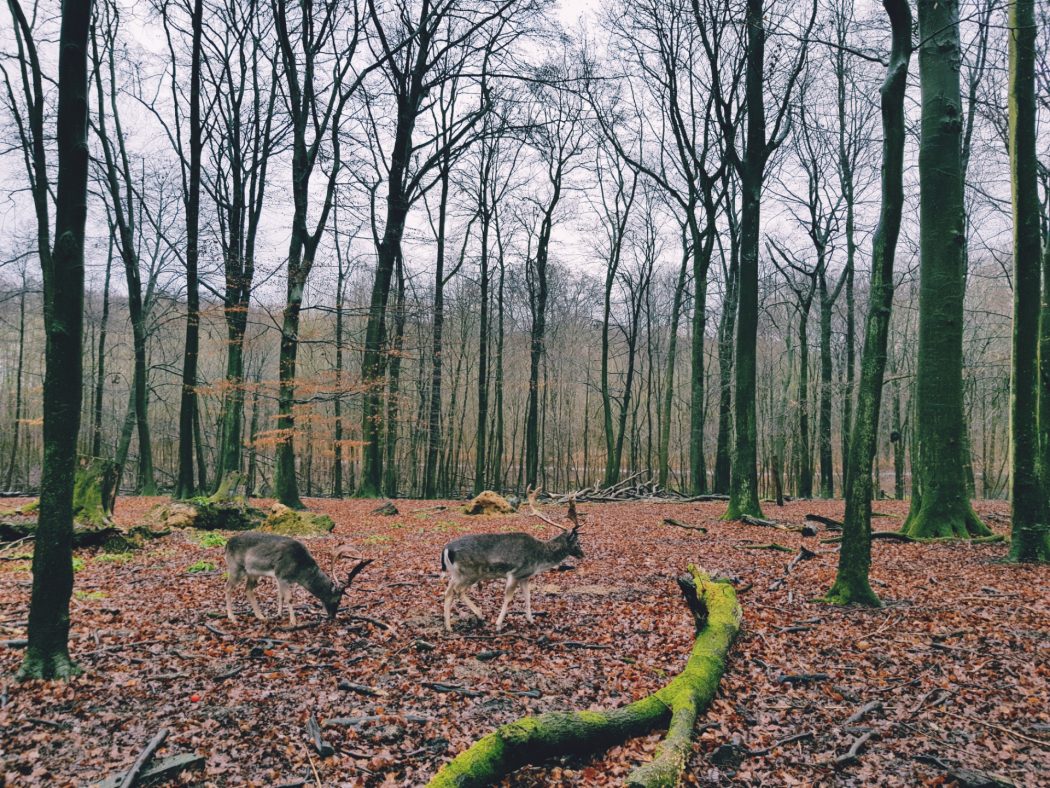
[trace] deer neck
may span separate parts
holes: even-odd
[[[314,596],[320,599],[329,596],[333,584],[331,578],[316,565],[308,570],[300,580],[300,584]]]
[[[549,540],[543,542],[545,563],[549,563],[552,567],[558,564],[569,555],[569,545],[563,541],[558,541],[558,536],[553,539]]]

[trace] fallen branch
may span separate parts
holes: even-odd
[[[917,539],[897,531],[877,531],[871,533],[871,540],[886,540],[902,542],[918,542],[923,540]],[[821,544],[840,543],[842,540],[842,536],[819,540]]]
[[[167,728],[161,728],[153,738],[141,752],[131,767],[125,774],[123,778],[119,784],[119,788],[132,788],[138,778],[140,773],[148,762],[155,752],[165,740],[168,734]]]
[[[785,527],[773,521],[755,517],[745,514],[740,517],[740,521],[750,525],[779,528],[783,528]]]
[[[815,514],[806,514],[804,520],[816,522],[823,524],[828,530],[839,531],[843,530],[843,523],[834,519]]]
[[[988,788],[1015,788],[1015,784],[1002,776],[965,768],[951,766],[935,756],[927,753],[913,756],[914,760],[928,764],[944,772],[949,781],[955,782],[961,786],[984,786]]]
[[[335,749],[323,739],[320,726],[315,716],[311,715],[307,721],[306,730],[311,739],[314,747],[318,753],[323,758],[327,758],[331,756],[335,753]]]
[[[877,699],[866,704],[844,721],[843,726],[847,726],[860,721],[866,715],[871,712],[881,709],[882,703]]]
[[[789,553],[793,552],[792,548],[776,543],[763,543],[765,544],[751,545],[744,545],[742,549],[759,550],[772,550]]]
[[[664,524],[688,530],[697,531],[703,533],[707,533],[707,529],[705,527],[687,524],[673,518],[668,517],[663,519]]]
[[[866,732],[854,740],[846,754],[836,759],[834,763],[835,768],[838,769],[854,764],[859,760],[859,754],[862,748],[875,736],[875,732]]]
[[[350,614],[349,619],[358,620],[373,624],[387,631],[395,631],[395,627],[392,625],[375,618],[359,614]]]
[[[831,678],[827,673],[804,673],[802,674],[781,674],[777,679],[777,683],[785,683],[793,685],[802,684],[806,684],[818,681],[825,681]]]
[[[421,685],[442,693],[449,693],[460,694],[469,697],[480,697],[485,695],[485,692],[478,690],[473,690],[459,685],[425,681]]]
[[[345,691],[349,691],[368,696],[375,697],[382,696],[386,694],[383,690],[375,689],[366,685],[344,680],[340,680],[337,685],[338,689]]]
[[[689,574],[678,581],[698,633],[684,670],[662,689],[625,707],[603,712],[553,712],[508,723],[481,739],[442,768],[430,781],[431,787],[492,785],[518,767],[559,755],[592,752],[667,725],[669,730],[653,761],[635,770],[627,779],[630,786],[674,785],[682,774],[691,745],[697,715],[712,701],[725,667],[726,654],[740,626],[741,612],[731,584],[715,582],[691,565]]]
[[[206,758],[200,755],[189,753],[185,753],[171,756],[155,761],[153,765],[143,769],[138,776],[138,785],[150,785],[164,783],[184,771],[201,769],[205,766]],[[116,775],[97,784],[97,788],[118,788],[124,775]]]

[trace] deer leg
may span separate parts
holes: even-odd
[[[294,611],[291,600],[291,588],[290,584],[282,580],[278,580],[278,603],[277,616],[280,617],[283,607],[287,606],[289,613],[294,625]]]
[[[462,589],[459,593],[459,597],[468,607],[479,620],[484,621],[484,616],[481,610],[467,594],[469,587]]]
[[[446,631],[451,632],[451,610],[455,599],[458,595],[454,581],[450,580],[448,585],[444,594],[444,622]]]
[[[500,631],[507,613],[509,605],[518,587],[518,580],[512,575],[508,575],[506,588],[502,607],[496,622],[496,632]]]
[[[533,623],[534,619],[531,607],[531,592],[530,579],[526,578],[522,583],[525,602],[526,618],[529,623]]]
[[[258,579],[249,575],[247,582],[247,595],[254,614],[256,618],[262,621],[268,620],[262,612],[259,606],[258,601],[255,595],[255,589]]]
[[[233,610],[233,591],[241,580],[241,576],[237,572],[229,571],[228,575],[225,594],[227,615],[228,619],[233,623],[237,623],[237,619]]]

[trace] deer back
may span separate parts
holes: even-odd
[[[447,544],[442,554],[443,567],[469,578],[502,577],[511,574],[519,578],[526,578],[556,566],[571,553],[569,541],[563,534],[548,541],[539,540],[528,534],[519,532],[500,534],[480,534],[461,537]]]
[[[309,588],[319,580],[329,580],[304,545],[300,542],[289,537],[273,534],[250,532],[236,535],[227,542],[226,549],[227,562],[231,569],[238,569],[250,575],[272,576],[280,580],[301,585]]]

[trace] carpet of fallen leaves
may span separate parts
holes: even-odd
[[[14,682],[21,650],[0,647],[0,785],[87,785],[127,768],[161,726],[171,731],[158,756],[189,751],[207,756],[205,771],[183,773],[181,785],[420,785],[445,761],[495,726],[532,712],[615,707],[654,691],[680,670],[692,641],[692,626],[674,581],[689,562],[737,579],[745,619],[716,699],[704,716],[687,777],[691,785],[935,785],[949,783],[948,771],[966,767],[1021,785],[1036,785],[1050,774],[1050,625],[1050,569],[1002,564],[1005,545],[875,543],[872,579],[886,606],[877,610],[835,609],[815,601],[832,581],[838,546],[792,532],[719,521],[723,504],[637,503],[581,505],[585,558],[570,571],[551,571],[535,584],[536,624],[525,622],[520,595],[500,636],[491,627],[503,594],[495,582],[473,591],[489,620],[478,624],[460,607],[452,636],[441,627],[439,557],[444,542],[470,531],[525,530],[542,537],[554,530],[533,516],[467,517],[453,504],[398,500],[399,516],[372,516],[375,502],[308,499],[308,506],[334,517],[336,532],[308,543],[323,568],[339,544],[377,560],[357,579],[335,624],[322,621],[321,608],[301,588],[295,591],[301,627],[243,616],[236,626],[223,617],[223,548],[201,546],[199,532],[176,532],[123,559],[80,550],[72,610],[72,651],[85,673],[68,683]],[[509,785],[618,785],[632,768],[650,758],[661,737],[655,733],[587,759],[571,758],[516,772]],[[0,560],[0,639],[23,639],[29,594],[29,561]],[[779,522],[800,524],[808,512],[841,518],[841,502],[807,502],[766,509]],[[156,499],[121,498],[116,517],[124,525],[138,523]],[[906,504],[879,501],[876,530],[897,529]],[[977,508],[997,532],[1008,531],[1006,504],[988,501]],[[313,715],[336,754],[321,758],[305,729]],[[818,552],[771,590],[802,543]],[[275,587],[265,580],[258,594],[267,613],[275,612]],[[853,763],[834,763],[864,734],[870,734]],[[665,525],[664,517],[708,528],[707,534]],[[793,553],[747,548],[772,541],[787,546]]]

